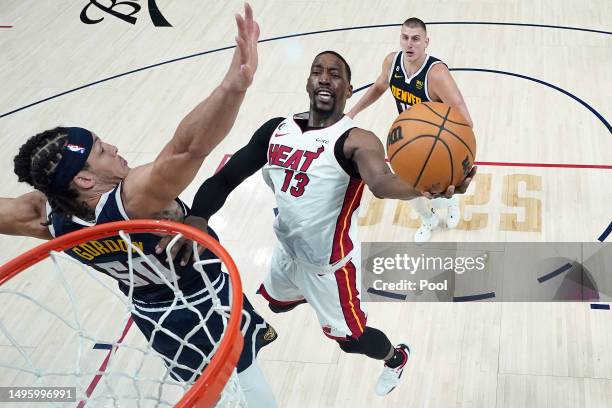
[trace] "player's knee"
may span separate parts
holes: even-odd
[[[393,347],[385,334],[379,330],[371,327],[366,327],[364,331],[358,338],[352,337],[348,337],[344,340],[336,339],[340,347],[344,352],[349,353],[363,354],[369,357],[380,360],[387,356]]]
[[[341,350],[346,353],[352,354],[357,353],[361,354],[361,348],[358,340],[350,337],[348,337],[344,340],[336,340]]]
[[[275,313],[284,313],[289,311],[292,310],[299,305],[308,302],[304,299],[299,301],[298,301],[288,304],[282,304],[284,305],[270,303],[269,301],[268,305],[271,311]]]

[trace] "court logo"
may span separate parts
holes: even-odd
[[[416,88],[420,90],[423,88],[423,81],[419,80],[417,80],[416,83]]]
[[[84,24],[96,24],[104,20],[105,17],[103,13],[107,13],[126,22],[135,25],[137,18],[135,15],[140,11],[142,7],[137,0],[89,0],[89,3],[81,10],[80,19]],[[156,0],[148,0],[148,7],[149,15],[153,23],[157,27],[172,27],[172,25],[167,21],[158,8],[156,4]]]

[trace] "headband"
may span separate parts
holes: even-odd
[[[59,192],[68,190],[70,182],[83,168],[85,164],[93,146],[93,136],[91,132],[83,128],[75,127],[68,128],[68,140],[62,151],[62,157],[52,176],[51,185],[53,191]]]

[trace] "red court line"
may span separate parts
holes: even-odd
[[[0,28],[7,28],[5,29],[13,28],[13,26],[0,26]]]
[[[570,164],[548,163],[530,163],[508,162],[497,162],[477,161],[473,163],[480,166],[490,166],[513,167],[531,167],[535,168],[539,167],[544,168],[576,168],[599,169],[612,169],[612,165],[604,165],[582,164]],[[389,162],[388,158],[384,159]]]
[[[99,373],[94,376],[88,387],[86,391],[86,396],[89,398],[97,386],[102,376],[106,369],[112,353],[116,352],[118,345],[122,343],[128,332],[130,328],[133,323],[133,319],[130,317],[125,326],[122,333],[115,346],[110,350],[108,352],[105,358],[100,366],[98,370]],[[77,408],[83,408],[86,404],[86,400],[82,400],[78,402]]]
[[[493,166],[516,167],[531,167],[554,168],[576,168],[599,169],[612,169],[612,165],[604,165],[582,164],[569,164],[547,163],[529,163],[507,162],[493,162],[479,161],[474,164],[485,166]]]

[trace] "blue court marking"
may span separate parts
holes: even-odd
[[[367,292],[376,295],[389,298],[401,300],[406,300],[407,296],[402,294],[395,293],[382,290],[378,290],[371,287],[367,289]]]
[[[590,305],[591,309],[596,310],[610,310],[610,305],[608,304],[592,304]]]
[[[111,350],[113,346],[112,344],[101,343],[97,343],[93,346],[93,350],[94,349]]]
[[[542,283],[553,278],[558,275],[572,268],[572,266],[570,263],[566,263],[566,264],[551,272],[537,279],[539,283]]]
[[[368,88],[374,84],[372,83],[368,83],[370,84],[365,85],[353,90],[353,93],[356,93]]]
[[[606,127],[611,134],[612,132],[612,125],[597,111],[587,103],[581,99],[569,92],[559,87],[539,79],[515,73],[504,71],[488,69],[478,68],[450,68],[449,71],[462,71],[483,72],[499,74],[505,75],[512,76],[542,84],[554,89],[570,97],[585,107],[595,115]]]
[[[602,233],[598,239],[601,242],[605,241],[608,236],[612,233],[612,222],[610,222],[610,223],[603,233]]]
[[[608,31],[565,26],[548,25],[542,24],[518,23],[494,22],[478,22],[474,21],[472,22],[434,22],[426,23],[426,25],[450,25],[454,24],[461,25],[486,25],[509,26],[527,27],[542,28],[550,28],[559,29],[580,31],[596,33],[610,35],[612,35],[612,32]]]
[[[573,99],[586,108],[597,117],[599,121],[603,123],[607,129],[612,135],[612,125],[596,110],[582,99],[571,93],[557,86],[542,80],[524,75],[512,72],[480,68],[449,68],[450,71],[457,71],[482,72],[506,75],[516,77],[545,85],[560,92]],[[354,89],[354,93],[359,92],[373,85],[373,83]]]
[[[156,67],[203,55],[231,49],[235,48],[235,46],[227,46],[190,55],[150,65],[129,71],[86,84],[60,93],[43,99],[29,104],[0,115],[0,119],[4,117],[37,105],[50,100],[55,99],[64,95],[74,92],[99,84],[118,78]]]
[[[495,292],[489,292],[491,293],[486,293],[474,295],[462,296],[457,297],[453,297],[453,302],[465,302],[482,300],[487,299],[495,298]]]
[[[20,111],[67,94],[99,84],[107,81],[125,76],[149,69],[183,60],[217,52],[233,49],[236,45],[233,45],[205,51],[161,62],[132,70],[77,87],[32,103],[5,113],[0,114],[0,119]],[[428,22],[427,25],[488,25],[526,27],[547,28],[579,31],[609,35],[612,35],[612,32],[608,31],[576,27],[521,23],[493,22],[483,22],[469,21],[465,22],[455,21],[449,22]],[[339,28],[306,32],[280,36],[259,40],[259,43],[263,43],[297,37],[354,30],[380,28],[397,27],[401,26],[401,23],[370,25]],[[365,88],[358,88],[360,90]]]
[[[5,113],[0,114],[0,118],[2,118],[39,104],[79,90],[83,89],[111,80],[156,67],[212,53],[233,49],[236,45],[232,45],[202,52],[157,63],[99,80],[43,99]],[[453,21],[448,22],[431,22],[425,23],[431,25],[488,25],[545,28],[581,31],[608,35],[612,35],[611,31],[598,30],[576,27],[523,23],[493,22],[487,22],[469,21],[465,22]],[[514,76],[543,84],[553,88],[569,96],[586,107],[602,121],[610,133],[612,133],[612,127],[602,115],[581,99],[562,89],[546,82],[533,78],[508,72],[476,68],[459,68],[454,70],[458,70],[475,71],[497,73]],[[384,24],[348,27],[314,31],[274,37],[260,40],[259,43],[263,43],[290,38],[321,34],[344,31],[377,28],[400,27],[401,23],[394,23],[390,24]],[[612,228],[612,223],[602,235],[603,240],[609,235]],[[358,92],[366,88],[372,84],[357,88],[354,92]]]

